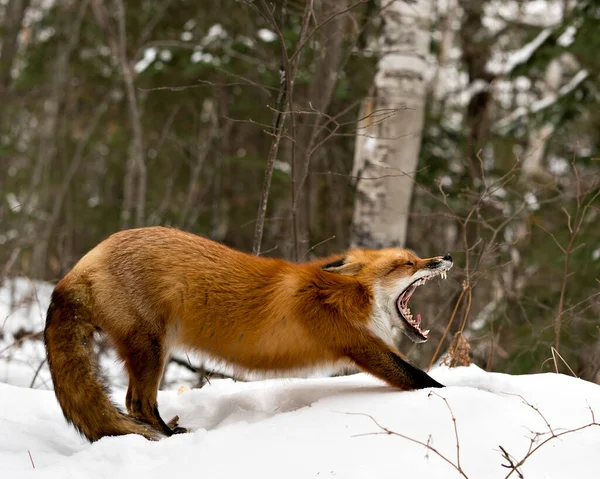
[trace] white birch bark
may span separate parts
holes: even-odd
[[[381,55],[374,83],[374,96],[365,101],[357,135],[353,174],[357,179],[357,183],[351,243],[355,246],[374,248],[389,246],[403,246],[406,238],[408,218],[413,190],[413,179],[418,161],[423,126],[426,89],[426,56],[429,51],[430,35],[429,25],[432,9],[432,0],[407,0],[395,2],[381,11],[383,27],[380,43]]]
[[[440,79],[448,62],[448,58],[454,41],[454,24],[456,21],[458,10],[457,0],[446,0],[445,5],[445,16],[442,28],[442,35],[439,47],[438,62],[430,87],[432,93],[435,100],[432,105],[435,114],[439,114],[442,106],[443,94]],[[436,12],[436,18],[439,18],[441,12]]]

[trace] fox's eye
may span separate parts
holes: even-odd
[[[414,266],[414,263],[409,261],[410,262],[406,262],[405,265],[408,266]]]

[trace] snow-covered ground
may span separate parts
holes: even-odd
[[[0,311],[3,330],[0,359],[0,478],[42,477],[47,478],[159,478],[188,475],[211,478],[323,478],[489,478],[520,477],[516,470],[511,473],[505,453],[525,478],[596,478],[600,469],[600,425],[587,426],[600,420],[600,386],[564,375],[548,374],[517,376],[485,372],[475,366],[454,369],[436,368],[431,375],[449,387],[443,389],[400,392],[365,374],[334,378],[280,379],[250,382],[215,380],[200,390],[180,389],[175,379],[172,390],[159,392],[159,407],[165,420],[179,414],[180,424],[193,432],[151,443],[138,436],[112,437],[90,444],[67,425],[51,390],[45,373],[40,372],[32,389],[28,387],[41,358],[27,359],[27,352],[13,345],[13,322],[28,330],[43,325],[43,312],[51,287],[35,284],[37,306],[25,307],[23,302],[8,303],[5,289],[0,289]],[[114,400],[123,405],[124,389],[115,389]],[[17,297],[32,289],[22,279]],[[28,353],[41,353],[34,345]]]
[[[317,477],[364,478],[443,478],[462,477],[453,466],[416,441],[428,444],[457,466],[457,443],[460,447],[460,467],[468,478],[503,478],[509,474],[501,447],[512,457],[515,464],[525,457],[534,438],[533,448],[549,437],[551,428],[556,434],[592,423],[591,409],[600,417],[600,387],[574,378],[552,374],[521,376],[487,373],[475,367],[451,370],[437,369],[432,376],[450,386],[437,391],[399,392],[364,374],[345,377],[312,379],[283,379],[244,383],[218,379],[200,390],[160,392],[159,405],[165,419],[178,413],[182,424],[194,432],[152,443],[138,436],[104,438],[93,445],[86,442],[64,420],[52,392],[0,384],[0,462],[4,478],[20,477],[79,478],[183,477],[193,475],[211,478],[302,478]],[[600,467],[600,428],[594,426],[553,439],[536,450],[519,469],[526,478],[597,478]],[[398,435],[384,434],[374,421]],[[122,400],[125,392],[119,391],[115,396]],[[452,418],[456,417],[456,434]]]

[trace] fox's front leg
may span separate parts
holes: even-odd
[[[370,338],[368,342],[354,347],[347,351],[347,356],[351,358],[360,368],[385,381],[391,385],[399,388],[403,390],[421,389],[431,387],[439,388],[444,386],[432,378],[425,372],[413,366],[401,358],[397,351],[396,351],[381,340],[377,338]]]

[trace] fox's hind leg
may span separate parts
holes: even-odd
[[[147,413],[143,419],[138,410],[138,406],[141,402],[140,400],[136,400],[138,396],[134,391],[136,389],[131,379],[130,379],[127,393],[126,404],[127,410],[131,415],[142,419],[146,422],[149,422],[160,431],[169,435],[174,434],[186,433],[190,431],[185,428],[178,426],[179,422],[179,416],[175,416],[167,423],[165,428],[164,423],[158,412],[157,408],[152,408],[152,419],[146,419]],[[160,421],[157,424],[154,420]]]
[[[129,414],[150,424],[158,430],[169,436],[176,433],[188,432],[184,429],[167,425],[159,415],[157,400],[158,386],[162,377],[167,357],[167,353],[164,341],[157,335],[136,333],[133,338],[128,338],[127,342],[116,347],[122,354],[129,377],[129,385],[126,398],[126,406]],[[171,421],[172,425],[177,421]]]

